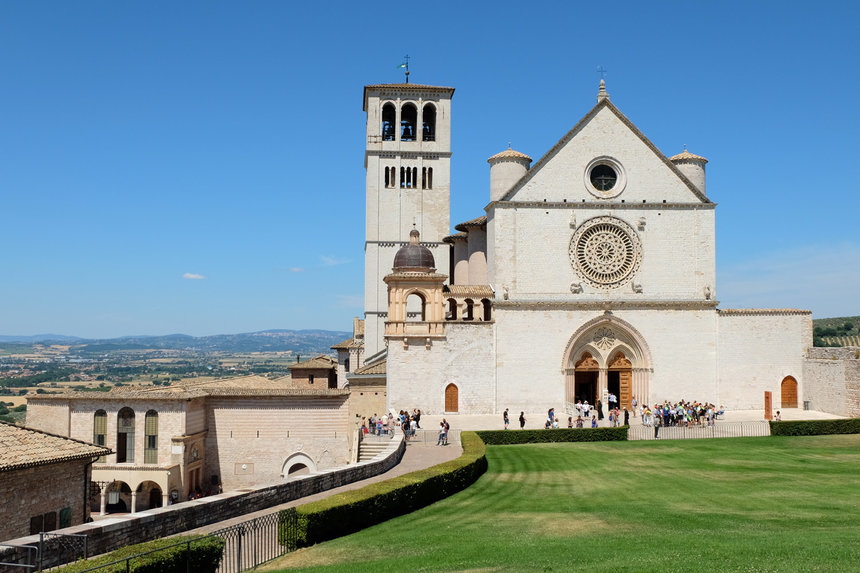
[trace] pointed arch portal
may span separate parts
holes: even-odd
[[[652,367],[650,352],[643,338],[632,325],[612,315],[604,315],[586,323],[575,332],[568,341],[563,360],[563,371],[565,375],[565,399],[568,410],[572,410],[576,401],[587,401],[593,406],[599,398],[607,408],[608,395],[612,392],[617,398],[619,408],[632,408],[632,397],[637,397],[639,404],[649,401],[649,384]]]

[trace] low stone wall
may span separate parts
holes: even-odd
[[[88,536],[88,556],[98,555],[128,545],[177,534],[200,527],[271,507],[384,473],[399,463],[405,451],[405,442],[401,439],[394,440],[386,451],[373,460],[293,478],[283,483],[267,486],[260,486],[216,495],[115,518],[110,518],[57,531],[52,533],[84,534]],[[3,542],[4,546],[37,545],[40,538],[36,535]],[[0,547],[0,561],[4,561],[6,547]],[[0,573],[4,573],[4,568],[0,565]]]
[[[860,417],[860,348],[854,347],[842,348],[809,348],[804,366],[804,388],[802,400],[810,402],[811,409],[823,411],[847,417]]]

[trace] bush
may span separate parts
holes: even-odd
[[[487,465],[484,443],[475,432],[464,431],[460,435],[464,453],[457,459],[361,488],[332,496],[322,500],[297,507],[297,538],[294,543],[300,548],[355,532],[397,516],[409,513],[459,492],[473,483],[486,471]],[[280,534],[282,544],[289,545],[287,532]]]
[[[59,573],[75,573],[101,566],[95,573],[114,573],[127,572],[125,559],[132,558],[128,571],[139,573],[185,573],[189,571],[204,573],[215,573],[220,563],[225,543],[222,538],[211,536],[185,536],[157,540],[124,547],[94,559],[79,562],[55,569]],[[105,566],[116,561],[120,562],[109,566]]]
[[[21,404],[12,408],[12,411],[17,412],[26,412],[27,408],[27,404]]]
[[[837,434],[860,434],[860,418],[855,418],[851,419],[818,420],[800,421],[770,421],[771,436],[803,436]]]
[[[593,428],[527,430],[505,430],[483,431],[476,432],[487,445],[502,445],[540,443],[565,442],[623,441],[628,439],[628,426],[613,428]]]

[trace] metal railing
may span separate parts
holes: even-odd
[[[298,538],[298,522],[296,509],[290,508],[281,511],[256,518],[219,530],[199,539],[178,542],[170,545],[86,569],[80,573],[107,571],[131,571],[133,562],[149,555],[170,550],[185,545],[186,570],[193,571],[195,558],[191,550],[193,546],[213,537],[219,537],[225,541],[222,557],[216,573],[242,573],[296,549]]]
[[[0,572],[7,572],[30,571],[35,570],[38,566],[38,547],[34,546],[20,546],[16,545],[0,544]]]
[[[674,426],[646,426],[632,423],[628,431],[628,440],[656,440],[720,438],[737,437],[757,437],[770,435],[770,424],[766,421],[730,422],[717,421],[711,426],[704,424],[700,426],[694,425],[688,427],[684,425]]]

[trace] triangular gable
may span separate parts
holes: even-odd
[[[541,157],[517,183],[502,197],[499,201],[512,201],[517,192],[525,186],[537,173],[601,111],[605,108],[612,112],[626,127],[652,151],[655,155],[702,203],[710,204],[712,203],[673,163],[607,98],[598,103],[568,132],[546,153]]]

